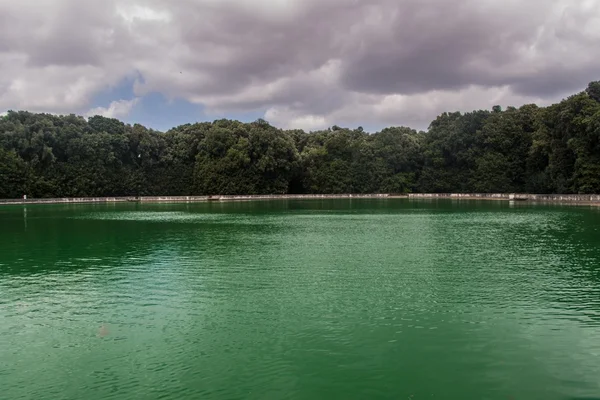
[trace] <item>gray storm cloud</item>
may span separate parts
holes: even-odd
[[[198,103],[215,112],[260,111],[282,126],[318,127],[338,123],[409,124],[424,126],[440,111],[488,107],[494,104],[546,103],[582,89],[588,81],[598,79],[600,52],[600,0],[569,1],[561,0],[499,1],[479,0],[307,0],[146,1],[126,0],[26,0],[19,2],[0,0],[0,108],[56,112],[87,112],[93,95],[129,77],[141,76],[134,89],[139,97],[152,91]]]

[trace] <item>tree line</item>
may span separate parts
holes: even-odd
[[[600,193],[600,82],[591,82],[585,90],[546,108],[532,104],[514,108],[444,113],[432,121],[427,132],[404,127],[392,127],[370,134],[361,128],[351,129],[334,126],[323,131],[281,130],[260,119],[251,123],[223,119],[215,121],[181,125],[163,133],[138,124],[130,125],[115,119],[95,116],[88,119],[74,115],[63,116],[10,111],[0,119],[0,198],[43,197],[246,194],[462,192]]]

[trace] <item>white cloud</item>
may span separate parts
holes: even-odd
[[[508,87],[492,88],[477,86],[471,86],[462,90],[456,91],[432,91],[420,94],[410,95],[382,95],[353,96],[341,107],[330,113],[318,114],[305,113],[301,110],[275,107],[268,109],[264,117],[272,124],[286,128],[298,128],[308,130],[322,129],[338,124],[351,127],[355,127],[369,123],[389,126],[394,125],[402,125],[425,130],[434,117],[444,112],[452,112],[457,111],[468,112],[479,109],[491,110],[492,106],[499,105],[505,108],[509,106],[518,107],[522,105],[534,103],[543,106],[559,100],[559,97],[553,98],[544,98],[514,94]]]
[[[533,0],[526,2],[515,0],[371,0],[177,0],[23,0],[19,2],[0,0],[0,109],[87,114],[94,96],[128,78],[140,77],[133,88],[137,97],[157,91],[169,98],[179,98],[204,105],[209,112],[224,114],[240,111],[263,111],[269,121],[291,127],[301,126],[310,129],[336,124],[406,124],[423,127],[441,111],[480,109],[495,104],[547,103],[584,88],[588,81],[598,79],[597,61],[600,56],[600,0]],[[124,115],[135,105],[119,100],[99,111],[113,116]]]
[[[303,129],[308,131],[322,129],[332,125],[324,115],[301,115],[288,108],[271,107],[265,112],[264,119],[276,126],[286,129]]]
[[[146,21],[157,21],[168,22],[171,18],[170,14],[164,10],[158,10],[148,7],[140,5],[134,4],[128,4],[130,5],[117,6],[117,12],[123,19],[129,23],[135,22],[135,20]]]
[[[130,113],[132,109],[138,102],[140,98],[135,98],[131,100],[119,100],[111,102],[108,107],[99,107],[89,110],[85,115],[89,117],[99,115],[109,118],[121,118],[126,117]]]

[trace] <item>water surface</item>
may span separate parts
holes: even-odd
[[[13,399],[553,399],[600,399],[600,209],[592,207],[536,206],[498,202],[347,200],[290,200],[239,203],[6,206],[0,208],[0,398]]]

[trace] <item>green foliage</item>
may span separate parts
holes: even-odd
[[[309,193],[498,192],[527,192],[600,193],[600,82],[592,82],[585,91],[544,109],[530,104],[520,108],[495,106],[489,111],[443,113],[432,122],[427,132],[419,132],[403,127],[391,127],[370,135],[360,127],[354,130],[336,126],[326,130],[307,133],[301,130],[280,130],[261,118],[251,123],[227,120],[181,125],[163,134],[138,124],[132,126],[115,119],[96,116],[87,119],[73,115],[63,116],[10,111],[0,118],[0,198],[33,197],[122,196],[153,195]]]
[[[20,197],[27,192],[28,170],[23,160],[19,158],[17,154],[13,151],[7,151],[1,148],[0,149],[0,198],[16,198]]]
[[[98,132],[104,132],[112,134],[119,134],[124,133],[126,128],[124,123],[116,119],[112,118],[107,118],[102,116],[96,115],[97,116],[90,117],[88,121],[89,126],[93,131]]]
[[[477,132],[482,129],[486,121],[491,116],[489,111],[475,111],[470,113],[444,113],[431,123],[429,130],[423,140],[424,153],[424,164],[419,183],[419,190],[426,192],[470,192],[474,189],[469,183],[473,181],[473,174],[477,167],[476,154],[481,145],[477,142],[478,138]]]
[[[600,103],[600,81],[590,82],[586,90],[587,93],[590,98]]]
[[[527,160],[532,143],[532,132],[535,128],[535,108],[525,106],[518,110],[512,107],[503,112],[494,112],[486,120],[481,130],[476,132],[477,146],[473,153],[476,165],[475,169],[471,178],[471,186],[475,192],[489,193],[494,192],[524,192],[527,179]]]
[[[261,194],[276,193],[283,194],[288,192],[291,179],[297,171],[299,157],[292,136],[278,129],[271,126],[262,119],[251,124],[245,124],[235,121],[219,121],[208,127],[204,139],[199,144],[196,159],[194,177],[196,194]]]

